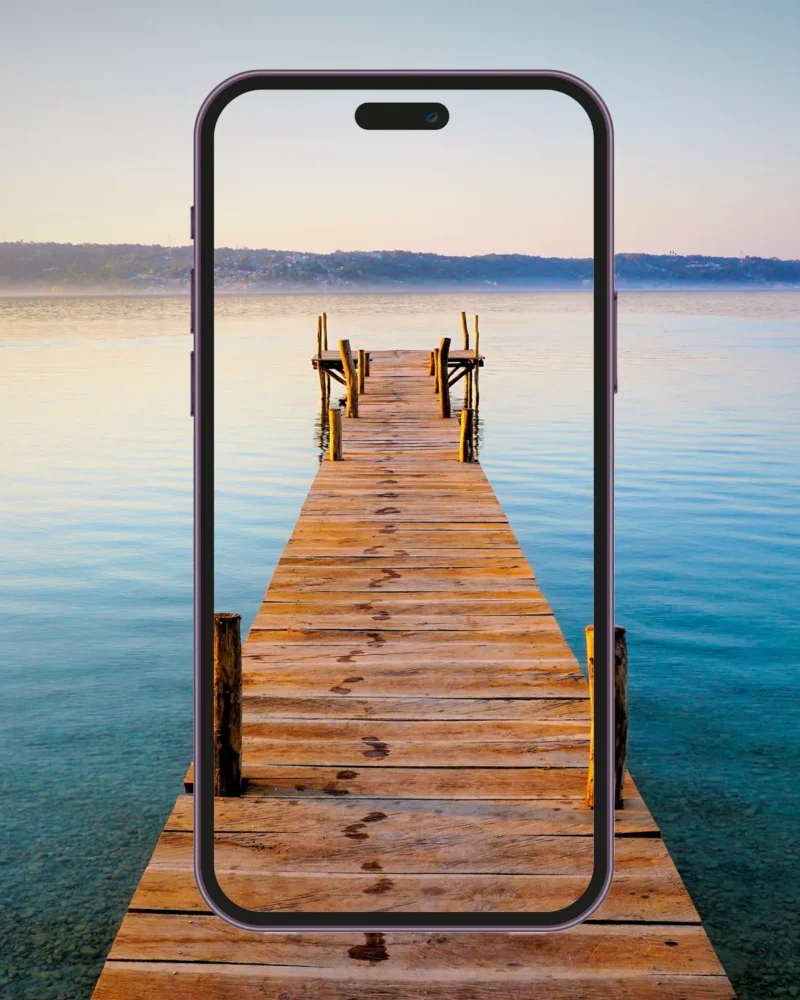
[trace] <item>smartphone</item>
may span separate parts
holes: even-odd
[[[602,99],[580,79],[557,72],[257,72],[232,77],[209,95],[196,120],[192,387],[195,428],[195,631],[194,860],[197,885],[211,911],[245,930],[557,930],[592,915],[608,893],[614,862],[613,412],[616,359],[613,274],[612,125]],[[591,688],[581,670],[583,625],[594,626]],[[593,749],[594,808],[584,800]]]

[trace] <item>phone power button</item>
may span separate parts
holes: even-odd
[[[190,416],[194,418],[195,402],[195,374],[194,351],[190,351]]]
[[[615,289],[613,293],[612,312],[612,363],[613,393],[618,393],[618,299],[617,292]]]

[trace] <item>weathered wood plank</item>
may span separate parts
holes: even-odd
[[[515,829],[510,819],[485,817],[485,828],[477,818],[471,823],[453,814],[438,816],[434,808],[409,815],[398,813],[391,819],[382,808],[364,809],[348,823],[297,824],[297,829],[268,832],[219,832],[215,839],[216,870],[243,873],[355,874],[378,871],[384,876],[441,874],[446,887],[451,876],[495,874],[499,877],[551,875],[584,876],[587,882],[592,870],[593,840],[591,836],[531,834],[532,825],[519,818],[520,829]],[[623,878],[628,870],[672,877],[675,869],[663,843],[658,837],[619,837],[617,845],[617,870]],[[148,870],[169,869],[186,863],[191,853],[191,833],[168,831],[161,836]]]
[[[576,972],[555,978],[533,971],[516,979],[484,980],[473,974],[467,979],[439,973],[434,981],[409,973],[388,982],[383,974],[369,979],[342,976],[337,970],[303,965],[297,967],[252,965],[131,962],[109,962],[94,1000],[150,1000],[154,997],[168,997],[172,1000],[196,1000],[207,997],[217,1000],[570,1000],[691,1000],[735,1000],[735,995],[724,976],[683,975],[667,976],[600,975],[593,969],[584,973]]]
[[[379,827],[383,838],[399,828],[407,830],[409,825],[430,819],[437,825],[453,824],[452,830],[473,829],[475,824],[486,823],[486,832],[499,830],[516,834],[588,837],[593,833],[594,815],[584,804],[574,799],[519,799],[485,800],[383,798],[351,800],[347,798],[288,798],[243,797],[235,800],[219,799],[215,807],[215,825],[219,832],[260,832],[308,834],[319,830],[326,835],[368,840]],[[641,798],[628,798],[616,814],[617,835],[653,835],[659,831]],[[179,796],[164,829],[168,832],[191,832],[193,827],[192,796]]]
[[[388,697],[362,698],[353,696],[350,692],[357,690],[358,682],[351,681],[351,686],[337,685],[337,692],[301,697],[279,697],[271,694],[255,695],[248,692],[248,718],[253,721],[267,719],[324,719],[403,720],[407,721],[468,719],[475,720],[589,719],[589,704],[587,698],[464,698]]]
[[[703,931],[696,925],[599,925],[590,923],[556,934],[425,934],[413,932],[368,935],[352,933],[320,934],[272,934],[262,936],[240,931],[211,916],[161,913],[130,913],[125,919],[109,956],[118,960],[135,960],[228,962],[233,953],[242,964],[338,969],[357,978],[379,974],[389,982],[403,972],[424,973],[432,981],[460,970],[465,972],[486,971],[511,983],[530,976],[570,975],[578,966],[602,975],[624,974],[718,976],[723,970]]]
[[[584,800],[587,766],[567,768],[549,766],[533,767],[472,768],[462,767],[404,767],[384,766],[379,768],[264,764],[246,763],[245,770],[247,796],[256,797],[344,799],[367,798],[411,798],[493,800],[524,798],[537,799],[570,798]],[[626,776],[626,800],[638,796],[633,780]],[[192,771],[190,767],[186,781],[187,791],[191,791]]]
[[[269,873],[260,868],[246,871],[217,870],[218,879],[225,893],[243,907],[281,912],[452,912],[457,911],[514,912],[558,910],[577,900],[589,884],[587,875],[475,875],[343,874],[332,873],[314,874],[292,871]],[[597,912],[597,919],[625,922],[699,922],[699,918],[677,873],[640,872],[616,876],[608,896]],[[195,885],[190,852],[184,865],[172,867],[147,866],[131,903],[132,910],[171,910],[185,912],[210,912]]]

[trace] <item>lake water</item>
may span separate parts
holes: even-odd
[[[0,878],[0,993],[9,1000],[87,998],[191,758],[191,424],[188,414],[188,307],[180,298],[0,299],[0,464],[4,480],[0,526],[4,566],[0,587],[2,648],[0,718]],[[800,672],[798,490],[800,486],[800,292],[663,293],[640,292],[620,296],[620,392],[617,403],[617,622],[627,626],[630,652],[631,766],[741,1000],[796,996],[800,980],[800,861],[797,793]],[[464,308],[481,314],[481,348],[488,361],[481,378],[481,460],[578,658],[591,608],[587,452],[589,296],[578,293],[230,298],[220,304],[220,323],[246,390],[250,426],[281,429],[254,450],[225,453],[222,498],[236,531],[219,576],[233,607],[250,614],[291,529],[318,462],[318,387],[309,367],[316,313],[328,309],[332,335],[352,335],[355,346],[432,346],[443,334],[457,338],[457,312]],[[241,361],[259,354],[274,376],[256,385]]]

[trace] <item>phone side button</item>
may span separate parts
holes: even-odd
[[[190,239],[193,240],[195,239],[195,208],[193,204],[190,208]]]
[[[195,270],[193,266],[190,271],[190,333],[194,334],[195,328]]]
[[[194,418],[195,402],[195,374],[194,351],[190,351],[190,416]]]
[[[618,394],[618,298],[617,291],[614,289],[613,296],[612,321],[612,349],[613,393]]]

